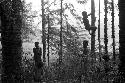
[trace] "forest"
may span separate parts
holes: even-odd
[[[125,83],[125,51],[124,53],[125,47],[125,29],[124,31],[125,23],[125,0],[35,0],[37,1],[31,0],[0,0],[0,43],[1,41],[0,48],[0,83]],[[34,58],[35,54],[34,48],[37,48],[35,44],[37,42],[39,42],[39,47],[42,48],[41,57],[41,62],[42,66],[40,69],[36,67],[36,63]],[[38,76],[40,76],[40,80],[36,82],[35,79]]]

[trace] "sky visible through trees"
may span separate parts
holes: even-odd
[[[83,4],[84,3],[80,3],[78,2],[83,0],[63,0],[63,8],[65,3],[69,3],[73,5],[75,10],[76,10],[75,12],[78,16],[82,18],[82,13],[83,11],[87,11],[88,15],[91,11],[91,0],[88,0],[87,3]],[[41,13],[41,0],[26,0],[27,3],[30,3],[31,1],[32,5],[32,9],[33,11],[37,11],[38,15],[37,13],[38,17],[34,18],[35,21],[33,22],[36,24],[41,21],[41,17],[39,16]],[[68,16],[68,21],[71,25],[77,27],[81,27],[77,29],[80,30],[78,31],[84,30],[84,23],[80,20],[76,19],[67,9],[65,12]],[[118,0],[114,0],[115,6],[114,4],[115,8],[115,18],[114,16],[115,22],[114,20],[115,24],[115,32],[116,40],[115,38],[116,42],[116,48],[118,48],[119,37],[118,33],[119,35],[119,31],[118,24],[119,26],[118,8],[117,3],[118,5]],[[111,1],[112,0],[107,0],[109,1],[108,8],[108,38],[109,42],[108,40],[109,51],[112,51],[111,44],[112,46],[112,39],[111,34],[112,30],[111,25],[111,9],[110,11],[111,6],[109,5]],[[104,45],[104,0],[101,0],[101,45]],[[98,18],[99,6],[99,0],[94,0],[95,2],[95,6],[96,4],[95,9],[96,22],[95,24],[97,28],[98,26],[98,22],[99,16]],[[60,9],[60,0],[56,0],[56,5],[54,5],[52,4],[49,8],[52,10],[56,9]],[[88,37],[84,37],[85,38],[90,41],[90,39],[88,31],[81,31],[83,32],[79,32],[79,34],[88,34]],[[98,47],[98,33],[96,29],[96,44]],[[42,21],[38,26],[37,28],[42,29]],[[47,1],[50,3],[54,1],[55,0],[44,0]],[[89,16],[89,22],[91,22],[91,16]],[[56,27],[60,27],[60,25],[55,25]],[[84,40],[82,39],[83,37],[82,38],[81,36],[81,40]]]

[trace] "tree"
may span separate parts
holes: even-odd
[[[125,1],[123,0],[119,0],[119,5],[118,3],[119,9],[119,29],[120,27],[119,34],[119,41],[120,45],[119,50],[120,54],[119,57],[121,62],[120,63],[119,67],[119,71],[125,80],[125,50],[124,52],[125,48],[125,43],[124,45],[125,41],[125,22],[124,24],[125,20]]]
[[[108,0],[104,0],[105,9],[105,13],[104,24],[104,39],[105,49],[105,53],[107,57],[108,51],[108,45],[107,47],[108,42],[107,31],[107,20],[108,22],[107,17],[107,12],[108,14],[107,6]]]
[[[49,60],[50,54],[49,56],[50,49],[49,51],[50,47],[50,27],[51,29],[50,23],[50,19],[48,14],[48,35],[47,40],[48,46],[47,50],[48,48],[47,58],[48,56],[48,67],[49,65]]]
[[[45,58],[46,52],[46,41],[45,28],[45,20],[46,22],[45,18],[45,14],[44,10],[45,12],[44,5],[44,0],[41,1],[42,11],[42,37],[43,49],[43,62],[46,62],[46,56]]]
[[[115,51],[115,35],[114,22],[114,0],[112,0],[112,5],[111,3],[112,7],[112,34],[113,44],[112,42],[113,48],[113,55],[114,61],[116,59],[115,54],[116,54]]]
[[[94,0],[91,0],[91,25],[92,29],[91,32],[92,30],[91,37],[91,51],[94,55],[92,56],[95,56],[95,33],[96,29],[95,27],[94,29],[96,20],[95,13],[95,4]]]
[[[101,47],[100,34],[100,13],[101,9],[100,11],[101,4],[100,6],[100,0],[99,1],[99,14],[98,27],[98,36],[99,48],[99,53],[101,53]],[[101,55],[100,57],[100,62],[101,60]]]
[[[21,0],[4,0],[4,1],[0,3],[1,9],[1,14],[2,28],[3,26],[1,35],[2,39],[1,43],[2,45],[2,60],[3,58],[2,65],[3,70],[2,77],[2,83],[10,83],[8,82],[16,83],[20,83],[21,81],[21,72],[22,74],[21,67],[21,56],[22,48],[21,50],[22,44],[21,36],[22,20],[21,13],[22,5]]]

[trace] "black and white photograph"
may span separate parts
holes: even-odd
[[[125,83],[125,0],[0,0],[0,83]]]

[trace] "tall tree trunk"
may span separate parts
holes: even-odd
[[[51,25],[50,27],[50,22],[49,13],[48,15],[48,37],[47,41],[48,45],[48,55],[47,53],[48,59],[48,67],[49,65],[49,60],[50,54],[49,56],[50,53],[50,49],[49,51],[50,47],[50,41],[49,43],[50,39],[50,31]]]
[[[120,27],[119,34],[119,41],[120,45],[119,50],[120,54],[119,57],[121,62],[119,66],[119,70],[122,74],[122,75],[124,78],[125,79],[125,0],[119,0],[119,29]],[[125,80],[124,80],[124,81],[125,81]]]
[[[99,48],[99,52],[100,62],[101,60],[101,47],[100,34],[100,0],[99,1],[99,14],[98,27],[98,36]]]
[[[104,56],[105,62],[105,67],[104,65],[105,69],[105,74],[108,75],[108,62],[109,58],[108,53],[108,42],[107,29],[107,20],[108,22],[107,16],[108,10],[107,6],[108,0],[104,0],[105,9],[105,13],[104,24],[104,37],[105,51],[105,58]],[[106,82],[108,83],[109,81],[108,77],[107,79],[106,77]]]
[[[113,44],[112,42],[113,48],[113,58],[115,62],[115,57],[116,59],[115,54],[115,30],[114,26],[115,28],[114,23],[114,0],[112,0],[112,34]]]
[[[59,64],[61,64],[62,60],[62,19],[63,21],[62,15],[63,11],[62,13],[62,1],[64,0],[61,0],[61,7],[60,18],[61,18],[60,21],[60,46],[59,59]]]
[[[95,4],[94,0],[91,0],[91,26],[94,26],[95,28],[95,20],[96,22],[95,13]],[[91,39],[91,51],[94,55],[93,56],[95,55],[95,31],[97,30],[92,30]]]
[[[42,37],[43,49],[43,62],[46,62],[46,55],[45,57],[46,53],[46,41],[45,28],[45,20],[44,7],[44,0],[41,0],[42,10]]]
[[[62,37],[63,39],[62,34],[62,19],[63,21],[62,15],[63,11],[62,13],[62,4],[63,0],[59,1],[61,2],[60,9],[61,7],[60,11],[61,9],[60,14],[60,43],[59,47],[60,45],[59,54],[59,66],[58,70],[59,74],[58,77],[60,81],[62,76],[61,70],[62,72],[61,68],[62,60],[62,47],[63,49],[62,41]]]
[[[105,50],[105,55],[109,54],[108,53],[108,47],[107,44],[108,46],[108,42],[107,29],[107,20],[108,22],[107,17],[107,12],[108,14],[107,6],[108,0],[104,0],[105,9],[105,13],[104,24],[104,38]]]
[[[95,52],[95,33],[96,29],[95,24],[96,19],[95,16],[95,1],[93,0],[91,0],[91,32],[92,30],[91,37],[91,50],[92,56],[93,58],[91,63],[93,63],[90,65],[94,65],[92,64],[94,63],[96,59]],[[91,80],[96,81],[94,79]]]
[[[21,81],[21,54],[22,48],[21,50],[22,45],[21,36],[21,32],[22,22],[20,10],[22,7],[21,0],[4,0],[1,4],[1,11],[2,9],[1,14],[2,26],[2,28],[3,26],[1,35],[2,39],[1,43],[2,45],[2,60],[3,58],[2,65],[3,70],[2,73],[2,83],[20,83]]]

